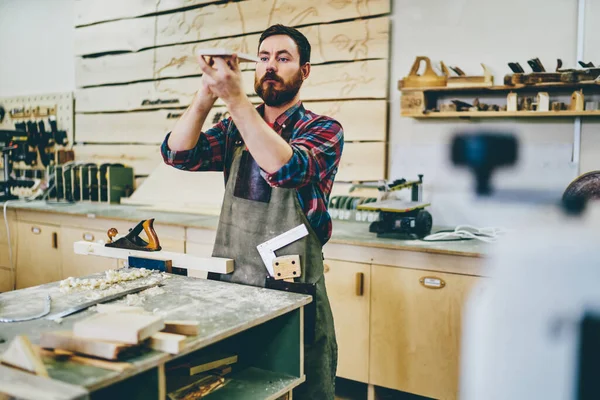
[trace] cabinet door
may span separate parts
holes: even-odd
[[[0,217],[0,268],[9,270],[15,266],[11,266],[8,242],[9,233],[6,229],[6,225],[3,217]],[[7,210],[7,219],[10,232],[10,237],[13,259],[13,263],[15,262],[16,254],[17,230],[16,218],[14,210]]]
[[[356,263],[334,260],[325,260],[325,283],[333,314],[338,347],[338,361],[337,376],[366,383],[368,382],[369,360],[369,307],[370,285],[370,266],[366,264]]]
[[[370,383],[381,386],[442,400],[449,399],[456,399],[458,394],[458,382],[462,308],[469,291],[479,278],[471,276],[451,274],[373,265],[372,272],[370,371]],[[424,285],[420,282],[429,277],[433,278],[428,285]],[[436,288],[438,280],[444,284]]]
[[[73,244],[78,241],[84,241],[95,242],[99,240],[107,240],[106,232],[97,230],[85,230],[80,228],[62,227],[61,229],[61,238],[62,272],[62,279],[69,277],[81,277],[95,273],[117,268],[117,260],[112,258],[87,255],[79,255],[74,253]]]
[[[60,228],[57,226],[24,222],[17,222],[18,237],[17,244],[17,259],[16,266],[17,288],[19,289],[60,280],[61,274],[61,254],[59,245],[60,239],[58,235]]]

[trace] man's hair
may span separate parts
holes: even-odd
[[[301,66],[310,61],[311,46],[307,39],[301,32],[294,28],[285,26],[280,24],[276,24],[271,26],[264,31],[261,35],[258,46],[260,48],[261,43],[267,38],[271,36],[278,35],[286,35],[293,39],[296,44],[297,45],[300,57],[300,64]]]

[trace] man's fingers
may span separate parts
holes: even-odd
[[[238,72],[239,70],[239,59],[236,53],[235,53],[229,58],[228,63],[230,67],[234,72]]]
[[[209,65],[205,60],[203,56],[202,57],[201,55],[197,57],[198,62],[203,73],[209,76],[213,76],[216,72],[216,70]],[[211,64],[214,63],[214,59],[211,58]]]
[[[228,63],[223,57],[215,57],[215,67],[216,69],[225,71],[227,67],[228,68],[229,68]]]

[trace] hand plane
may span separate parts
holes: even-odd
[[[153,227],[154,219],[143,220],[137,224],[134,228],[130,230],[128,234],[113,241],[113,239],[117,237],[118,233],[117,229],[113,228],[110,228],[107,233],[109,240],[110,241],[104,245],[107,247],[119,248],[131,250],[148,251],[160,251],[161,249],[160,243],[157,235]],[[139,236],[142,230],[144,231],[149,241],[146,241]]]

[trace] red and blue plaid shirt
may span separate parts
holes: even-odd
[[[293,157],[280,170],[272,174],[261,171],[262,175],[272,187],[296,189],[299,202],[311,226],[323,244],[330,239],[332,228],[332,222],[327,207],[329,197],[343,149],[343,130],[341,125],[334,119],[316,114],[304,108],[300,101],[277,118],[272,127],[279,135],[290,122],[295,123],[289,142],[293,150]],[[231,117],[230,117],[221,121],[201,135],[195,147],[185,151],[171,151],[168,146],[168,133],[161,147],[161,153],[166,164],[183,170],[196,171],[223,171],[227,183],[235,140],[240,136],[234,125],[230,131]],[[264,103],[256,108],[263,115]]]

